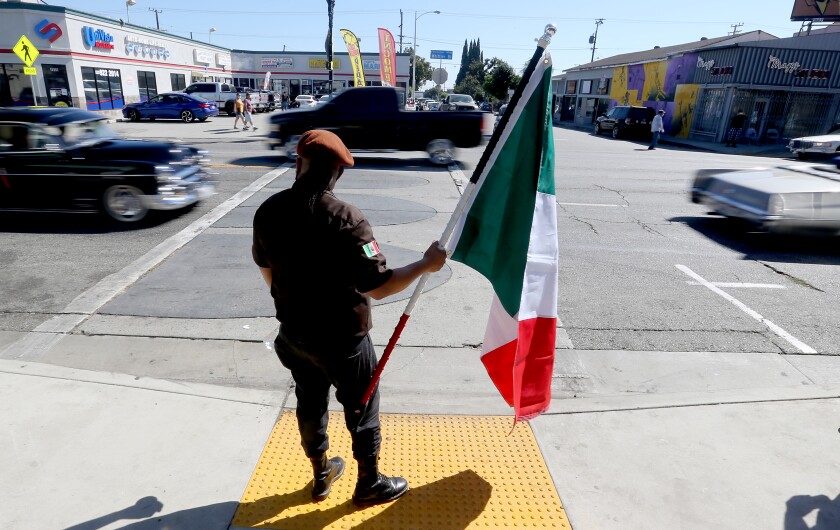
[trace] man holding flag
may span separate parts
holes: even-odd
[[[353,157],[338,136],[326,130],[312,130],[302,134],[297,147],[296,178],[293,186],[270,197],[257,210],[254,220],[253,257],[270,289],[281,325],[275,348],[281,363],[290,370],[295,381],[296,413],[303,447],[313,466],[314,480],[311,498],[316,501],[327,499],[333,482],[343,474],[344,462],[340,457],[328,458],[328,409],[330,386],[336,386],[336,398],[344,406],[345,422],[352,439],[352,450],[360,471],[352,502],[361,507],[392,501],[409,490],[404,478],[385,476],[379,473],[377,461],[381,440],[377,392],[362,406],[362,396],[376,368],[377,360],[368,332],[371,327],[370,298],[381,299],[401,291],[423,274],[440,270],[445,263],[446,251],[436,242],[432,243],[421,259],[404,267],[389,269],[366,219],[359,209],[338,199],[332,191],[344,168],[354,166]]]

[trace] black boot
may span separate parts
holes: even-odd
[[[331,485],[342,476],[345,467],[345,463],[343,459],[339,457],[334,457],[328,460],[325,452],[319,457],[309,458],[312,464],[314,476],[314,482],[312,492],[312,499],[317,502],[321,501],[327,498],[331,490]]]
[[[408,489],[408,482],[402,477],[387,477],[378,472],[378,454],[358,461],[359,474],[353,497],[353,503],[360,508],[393,501],[403,495]]]

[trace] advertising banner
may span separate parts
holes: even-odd
[[[379,38],[380,68],[380,77],[383,86],[396,87],[396,57],[395,42],[393,36],[389,30],[382,28],[378,28]]]
[[[358,40],[354,33],[346,29],[340,29],[340,32],[346,44],[354,75],[354,85],[357,87],[361,87],[365,86],[363,67]]]
[[[824,22],[836,21],[840,20],[840,2],[829,0],[795,0],[791,16],[791,21],[801,21]]]

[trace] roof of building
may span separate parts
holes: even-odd
[[[779,40],[776,36],[760,30],[714,38],[705,38],[697,41],[664,47],[657,47],[647,50],[618,55],[565,69],[568,72],[634,64],[662,60],[673,55],[707,48],[715,46],[770,40]]]

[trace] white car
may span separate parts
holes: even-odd
[[[840,131],[825,135],[805,137],[791,139],[788,144],[788,149],[799,157],[803,159],[809,156],[835,156],[840,155]]]
[[[301,95],[296,96],[295,100],[296,106],[300,108],[309,108],[313,107],[318,103],[312,95],[301,94]]]
[[[320,96],[322,97],[316,101],[316,105],[319,104],[327,103],[333,96],[329,94],[325,94],[327,95]]]

